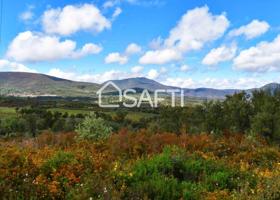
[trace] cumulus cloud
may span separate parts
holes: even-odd
[[[206,6],[200,8],[196,8],[187,12],[181,19],[175,28],[171,29],[169,37],[165,41],[165,45],[168,47],[172,47],[176,46],[180,50],[184,52],[190,50],[196,50],[202,48],[205,43],[211,41],[215,40],[221,37],[229,26],[229,22],[226,17],[224,13],[220,15],[214,15],[209,12],[209,8]]]
[[[128,61],[128,57],[117,52],[113,52],[106,56],[105,61],[106,64],[117,63],[121,64],[122,65],[127,63]]]
[[[58,34],[66,36],[66,35],[70,35],[79,31],[84,31],[97,32],[95,33],[101,32],[106,29],[111,28],[111,22],[104,16],[102,14],[99,9],[95,6],[91,4],[84,4],[82,5],[78,5],[76,6],[72,5],[68,5],[63,8],[51,9],[48,10],[43,14],[42,19],[43,27],[46,33]]]
[[[137,45],[139,44],[132,43],[128,45],[125,52],[127,55],[137,54],[141,52],[142,50],[141,46]]]
[[[234,59],[234,68],[240,70],[259,72],[270,71],[279,70],[280,68],[280,35],[279,35],[271,42],[261,42],[255,46],[245,50],[241,51],[239,55]]]
[[[216,65],[220,63],[221,62],[232,60],[236,54],[237,48],[236,44],[232,44],[234,45],[228,46],[222,45],[222,46],[211,50],[204,58],[202,61],[202,64],[207,65]]]
[[[0,70],[3,71],[5,70],[6,71],[23,72],[29,72],[33,73],[37,72],[37,71],[26,66],[20,63],[14,62],[8,61],[10,60],[1,59],[0,62]]]
[[[159,43],[163,43],[160,48],[154,51],[149,51],[140,59],[140,63],[145,64],[162,64],[178,60],[182,57],[182,54],[188,51],[201,49],[207,42],[213,41],[221,37],[229,26],[229,22],[224,13],[218,15],[214,15],[209,12],[209,8],[205,5],[204,7],[196,8],[187,12],[188,13],[184,14],[176,26],[169,32],[169,37],[162,41],[159,39],[153,41],[153,46],[159,45]],[[172,53],[163,61],[159,62],[157,57],[160,56],[161,57],[166,56],[167,52]]]
[[[7,57],[17,61],[24,62],[52,61],[60,59],[71,58],[79,58],[86,55],[91,54],[95,54],[99,53],[102,49],[101,47],[95,44],[90,43],[86,44],[80,49],[76,50],[76,42],[71,40],[67,40],[61,41],[58,37],[52,36],[48,36],[43,34],[30,32],[31,31],[27,31],[18,34],[13,40],[9,46],[6,55]]]
[[[134,55],[132,54],[137,54],[141,52],[141,47],[138,45],[134,43],[132,43],[128,45],[124,53],[114,52],[113,52],[109,54],[105,57],[105,63],[108,64],[114,63],[125,64],[128,62],[129,58],[129,56]]]
[[[75,58],[79,58],[89,55],[93,54],[97,54],[101,52],[102,51],[102,47],[98,45],[92,43],[88,43],[84,45],[81,50],[79,50],[75,52],[73,52],[72,57]]]
[[[142,64],[156,64],[160,65],[161,64],[165,64],[173,61],[177,61],[181,59],[182,57],[182,53],[174,49],[163,49],[161,50],[148,51],[139,59],[139,63]]]
[[[245,39],[252,39],[264,34],[265,33],[269,30],[270,26],[266,21],[253,20],[252,22],[246,25],[240,27],[240,28],[232,30],[229,34],[230,37],[234,37],[238,36],[243,35],[247,38]]]

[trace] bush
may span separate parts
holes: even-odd
[[[116,176],[116,182],[125,182],[128,188],[128,193],[125,194],[132,198],[135,194],[140,199],[147,197],[149,199],[179,199],[184,197],[184,199],[202,199],[205,192],[213,192],[216,190],[229,190],[227,191],[239,190],[243,184],[248,183],[250,188],[254,188],[256,181],[251,174],[242,172],[234,168],[230,168],[224,164],[213,160],[208,160],[194,154],[190,155],[183,153],[181,149],[175,148],[165,148],[163,153],[155,156],[149,159],[144,159],[137,162],[130,172],[123,174],[130,174],[127,176]]]
[[[45,162],[42,166],[42,171],[45,175],[49,175],[50,174],[54,171],[55,171],[62,166],[65,165],[77,162],[73,154],[61,151],[60,151],[57,153],[51,158]]]
[[[96,140],[97,141],[106,139],[110,136],[112,132],[112,128],[111,127],[107,125],[105,120],[101,118],[97,118],[97,117],[94,112],[92,114],[84,119],[77,127],[75,131],[78,133],[79,138],[86,139]]]

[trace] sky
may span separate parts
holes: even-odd
[[[78,81],[101,83],[110,80],[138,77],[145,77],[158,81],[163,84],[187,88],[195,88],[204,87],[222,89],[230,88],[243,89],[259,87],[272,82],[280,82],[280,0],[274,0],[180,0],[94,0],[90,1],[82,0],[28,0],[20,1],[2,0],[3,4],[0,43],[0,71],[16,71],[41,73],[67,79]]]

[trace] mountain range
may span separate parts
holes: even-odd
[[[97,92],[106,82],[102,84],[82,82],[78,82],[69,80],[46,75],[42,74],[31,73],[15,72],[0,72],[0,95],[13,96],[51,96],[74,97],[95,97]],[[137,78],[133,78],[118,80],[112,80],[115,84],[123,90],[126,89],[136,89],[139,91],[146,89],[150,91],[153,91],[157,89],[161,89],[165,90],[172,89],[181,89],[176,87],[164,85],[160,83],[153,80],[142,77]],[[202,88],[192,89],[184,88],[185,96],[191,97],[206,98],[216,98],[218,99],[223,98],[227,95],[231,95],[242,90],[237,89],[224,89]],[[280,89],[280,84],[276,83],[272,83],[259,88],[253,88],[245,91],[250,92],[257,89],[272,90]],[[114,91],[113,87],[109,87],[106,91]]]

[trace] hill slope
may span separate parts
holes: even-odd
[[[153,80],[143,77],[139,77],[137,78],[131,78],[119,80],[110,80],[113,82],[119,87],[123,90],[126,89],[136,88],[143,89],[147,89],[150,91],[154,91],[158,89],[165,89],[163,90],[172,89],[177,89],[176,87],[168,86],[162,84]]]
[[[97,90],[99,88],[99,84],[76,82],[64,79],[54,77],[42,74],[29,73],[15,72],[0,72],[0,93],[3,95],[13,95],[17,96],[32,95],[36,96],[41,95],[69,96],[92,96],[92,92]]]

